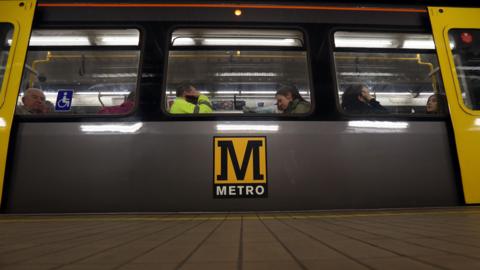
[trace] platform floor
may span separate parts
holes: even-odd
[[[458,207],[460,208],[357,211],[284,213],[164,214],[120,215],[50,215],[28,216],[0,215],[0,269],[120,269],[124,270],[151,269],[367,269],[480,269],[480,207]]]

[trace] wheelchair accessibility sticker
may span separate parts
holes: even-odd
[[[73,95],[73,90],[65,90],[63,89],[58,91],[57,97],[55,105],[55,111],[69,111],[71,107]]]
[[[261,136],[259,137],[214,137],[214,165],[213,198],[264,198],[268,197],[266,145],[266,137]]]

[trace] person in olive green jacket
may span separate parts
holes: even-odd
[[[176,98],[173,103],[170,109],[170,113],[175,114],[188,114],[209,113],[213,112],[212,106],[207,96],[201,94],[192,84],[188,83],[182,83],[177,87],[176,92]]]
[[[299,92],[297,88],[293,85],[284,85],[277,91],[275,97],[277,101],[277,108],[285,114],[304,114],[310,111],[311,104],[302,97]]]

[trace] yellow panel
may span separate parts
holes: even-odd
[[[438,7],[429,7],[429,13],[431,22],[443,79],[445,87],[454,130],[457,149],[459,158],[463,188],[466,203],[470,204],[475,203],[480,203],[480,111],[475,111],[468,108],[464,104],[452,54],[448,34],[449,30],[454,28],[473,29],[480,29],[480,8],[460,8]]]
[[[265,137],[214,137],[214,173],[214,184],[256,184],[267,183],[266,172],[266,141]],[[221,143],[227,144],[225,143],[231,144],[231,149],[225,148],[225,155],[226,159],[222,162],[222,150]],[[246,165],[244,168],[243,177],[239,176],[243,173],[238,171],[238,169],[242,169],[242,165]],[[221,180],[222,170],[223,169],[225,173],[225,179]],[[257,167],[257,176],[254,172],[255,167]],[[258,154],[254,152],[258,150]],[[237,171],[235,170],[235,166],[237,167]]]
[[[213,194],[214,198],[266,198],[268,195],[267,170],[266,143],[266,137],[214,137],[213,153],[214,155],[214,169]]]
[[[0,23],[11,23],[14,27],[14,31],[12,39],[12,43],[9,54],[0,96],[0,201],[3,193],[3,189],[6,161],[10,132],[21,79],[24,62],[29,39],[36,1],[36,0],[15,1],[13,0],[0,0]]]

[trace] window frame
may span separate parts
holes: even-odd
[[[18,24],[14,22],[7,20],[0,22],[0,24],[7,25],[11,27],[6,33],[5,38],[8,38],[8,34],[11,30],[12,41],[10,46],[8,50],[6,65],[4,67],[3,78],[0,82],[0,108],[3,107],[5,100],[7,92],[7,88],[9,80],[10,75],[10,71],[12,68],[13,59],[12,54],[16,45],[18,38]],[[0,40],[2,43],[8,40]]]
[[[465,92],[463,88],[463,84],[460,79],[459,76],[457,65],[455,61],[455,57],[454,50],[450,47],[447,53],[451,55],[452,76],[453,75],[454,79],[453,81],[456,86],[456,90],[458,97],[457,99],[461,107],[468,113],[472,115],[480,115],[480,109],[475,109],[470,107],[466,104],[462,94]],[[453,41],[456,46],[455,40],[450,39],[451,35],[451,31],[456,31],[454,30],[463,31],[476,31],[480,33],[480,28],[464,28],[455,27],[446,29],[447,31],[448,41],[451,42]],[[451,43],[447,43],[447,45]],[[480,100],[479,105],[480,107]]]
[[[417,119],[422,120],[426,120],[430,119],[435,120],[443,120],[448,118],[450,114],[449,112],[442,114],[436,114],[416,113],[412,114],[404,113],[368,114],[359,114],[349,113],[344,110],[341,105],[341,99],[339,93],[339,84],[337,74],[337,70],[334,52],[355,52],[364,53],[371,52],[371,48],[336,48],[334,34],[341,31],[356,32],[360,32],[383,33],[387,32],[400,33],[423,34],[430,34],[433,38],[433,33],[422,28],[405,28],[399,27],[385,28],[381,28],[346,26],[334,26],[328,31],[330,58],[331,62],[330,63],[335,101],[336,112],[341,116],[348,119],[393,119],[391,118],[413,120]],[[393,53],[397,52],[408,53],[433,53],[439,62],[436,49],[412,49],[381,48],[376,49],[375,53]],[[444,89],[443,77],[442,79],[442,88]]]
[[[54,24],[48,25],[40,25],[36,27],[32,27],[32,32],[36,30],[112,30],[135,29],[139,31],[139,41],[138,46],[28,46],[25,61],[27,61],[28,53],[31,51],[43,51],[55,48],[56,49],[61,48],[61,51],[78,51],[86,48],[90,48],[90,51],[114,51],[121,47],[124,50],[138,50],[139,56],[135,90],[135,102],[131,111],[125,114],[63,114],[59,113],[45,114],[19,114],[15,113],[14,117],[22,122],[44,122],[72,120],[73,121],[81,121],[85,119],[112,119],[128,118],[134,116],[137,112],[139,108],[140,98],[140,91],[141,77],[143,70],[143,61],[146,38],[146,32],[143,26],[138,24],[64,24],[60,25]],[[17,99],[16,104],[18,104],[18,98],[20,98],[20,90]],[[22,82],[25,71],[23,68],[22,77]]]
[[[178,120],[183,119],[188,120],[197,119],[232,119],[232,118],[240,120],[255,119],[260,120],[259,118],[273,118],[283,119],[287,118],[291,119],[306,118],[312,117],[316,111],[315,102],[315,94],[313,82],[310,44],[307,30],[297,25],[293,26],[267,26],[263,27],[250,25],[221,25],[199,24],[178,24],[172,26],[166,31],[167,35],[164,43],[166,50],[165,52],[163,82],[161,91],[160,109],[162,114],[171,120]],[[246,114],[242,113],[235,114],[227,113],[183,114],[172,114],[167,109],[167,79],[169,68],[169,58],[170,52],[174,48],[171,43],[173,32],[178,29],[187,29],[186,28],[195,29],[193,28],[206,29],[226,29],[265,30],[293,30],[301,32],[303,36],[303,46],[291,48],[287,51],[301,51],[306,53],[306,66],[309,86],[310,88],[310,102],[311,104],[309,113],[299,114],[267,113],[250,113]],[[194,51],[231,50],[239,47],[230,46],[179,46],[174,50]],[[266,51],[283,51],[290,47],[246,46],[239,46],[244,50],[261,50],[262,48]]]

